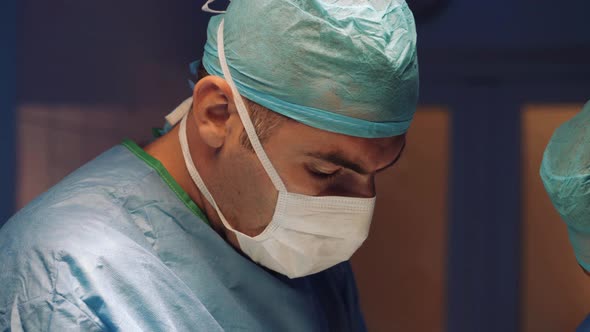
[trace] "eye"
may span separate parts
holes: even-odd
[[[313,175],[312,176],[322,179],[329,179],[334,178],[337,174],[337,172],[328,174],[327,173],[315,172],[309,172]]]
[[[339,174],[339,170],[334,170],[336,171],[330,172],[320,171],[312,168],[308,168],[308,172],[314,177],[320,180],[329,180],[334,178]]]

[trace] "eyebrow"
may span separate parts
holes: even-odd
[[[318,152],[309,152],[305,155],[315,158],[352,170],[357,173],[364,175],[370,174],[371,172],[367,170],[359,164],[348,159],[345,156],[341,151],[335,151],[326,153]],[[398,162],[402,155],[405,150],[406,144],[405,139],[400,151],[396,157],[392,162],[376,171],[377,173],[382,171],[392,166]]]

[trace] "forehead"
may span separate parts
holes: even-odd
[[[370,169],[378,169],[382,166],[387,165],[397,158],[405,142],[405,135],[399,136],[383,138],[366,138],[354,137],[318,129],[293,121],[286,121],[270,138],[268,143],[282,146],[287,154],[291,153],[303,154],[307,155],[316,153],[323,154],[337,152],[351,161],[359,163]]]

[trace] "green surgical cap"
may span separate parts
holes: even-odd
[[[590,103],[588,103],[581,112],[572,119],[562,125],[556,130],[545,151],[540,172],[545,187],[555,207],[567,225],[570,239],[579,264],[586,270],[590,272]]]
[[[374,138],[401,135],[407,131],[416,109],[418,93],[418,70],[415,23],[413,16],[404,0],[233,0],[225,13],[211,18],[208,29],[208,37],[202,62],[206,70],[211,74],[223,77],[218,56],[217,33],[220,22],[224,20],[223,40],[228,64],[236,86],[243,96],[271,110],[310,126],[324,130],[359,137]]]

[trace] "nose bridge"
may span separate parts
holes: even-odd
[[[364,175],[362,183],[361,184],[358,189],[358,193],[359,197],[366,198],[371,198],[375,196],[376,195],[375,176],[374,174],[369,174],[365,176]]]

